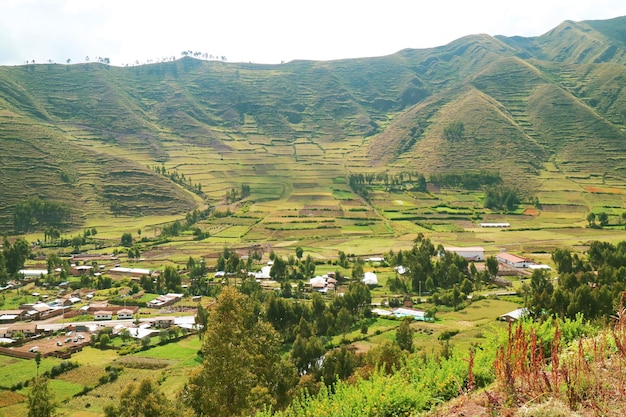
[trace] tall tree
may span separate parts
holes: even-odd
[[[493,279],[497,276],[499,269],[499,265],[496,257],[492,256],[491,256],[487,258],[485,262],[487,270],[491,278],[492,279]]]
[[[414,330],[410,326],[410,319],[405,318],[397,329],[396,332],[396,342],[401,349],[412,353],[414,349],[413,344],[413,336]]]
[[[49,417],[53,415],[56,406],[53,400],[53,395],[49,388],[48,381],[45,377],[36,377],[30,386],[31,388],[28,397],[28,417]]]
[[[295,375],[295,368],[282,359],[280,353],[281,341],[277,332],[267,323],[259,321],[258,309],[255,303],[233,287],[224,287],[209,317],[203,343],[204,364],[193,373],[184,389],[184,400],[198,416],[228,416],[252,413],[266,405],[275,404],[281,400],[292,386]]]
[[[133,236],[130,232],[126,232],[122,234],[122,239],[120,239],[120,241],[121,245],[126,247],[129,248],[132,246],[133,246]]]

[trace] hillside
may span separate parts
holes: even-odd
[[[162,165],[203,186],[205,204],[219,204],[225,192],[245,182],[252,183],[254,202],[299,200],[288,209],[303,209],[302,196],[328,207],[340,204],[335,200],[321,201],[348,172],[412,170],[428,175],[444,171],[499,170],[504,179],[524,190],[535,190],[547,162],[566,178],[598,178],[609,181],[622,181],[626,175],[625,117],[626,53],[626,16],[605,21],[567,22],[537,38],[468,36],[441,47],[422,50],[405,50],[385,57],[324,62],[296,61],[276,66],[185,59],[142,66],[118,68],[95,63],[72,65],[46,64],[0,68],[0,168],[3,197],[0,201],[0,232],[12,232],[15,207],[27,197],[67,203],[73,224],[104,222],[113,216],[164,216],[183,213],[202,205],[201,199],[148,167]]]

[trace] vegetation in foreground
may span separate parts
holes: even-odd
[[[369,287],[353,282],[343,297],[336,296],[328,301],[315,293],[310,300],[299,298],[290,300],[265,291],[251,282],[224,286],[208,315],[198,314],[206,320],[202,335],[201,365],[193,364],[176,391],[180,401],[175,401],[162,389],[168,378],[164,372],[160,378],[135,373],[135,381],[125,389],[119,399],[112,398],[101,407],[107,415],[128,415],[125,410],[151,410],[152,415],[256,415],[265,416],[346,415],[456,415],[460,412],[475,415],[531,415],[541,407],[582,414],[621,415],[623,405],[615,399],[626,387],[626,373],[622,371],[626,353],[626,316],[621,307],[624,291],[608,302],[616,308],[590,320],[581,312],[572,317],[540,303],[549,295],[558,300],[557,291],[549,291],[542,271],[534,271],[525,301],[532,314],[518,323],[503,327],[484,328],[482,337],[463,347],[457,331],[441,331],[436,349],[426,350],[419,343],[418,327],[436,325],[403,320],[393,327],[390,340],[377,343],[364,353],[355,350],[356,343],[348,341],[346,334],[356,328],[367,335]],[[580,262],[582,269],[573,275],[578,278],[574,294],[586,286],[600,294],[604,286],[613,288],[617,284],[607,279],[604,270],[619,271],[624,266],[623,243],[613,246],[597,242]],[[31,401],[43,400],[42,409],[50,409],[54,405],[48,389],[37,388],[46,381],[38,378],[27,391]],[[128,362],[119,368],[109,368],[99,379],[100,384],[110,384],[136,366]],[[430,246],[426,239],[416,241],[413,257]],[[471,304],[459,307],[461,312],[482,301],[476,293]],[[331,328],[343,335],[338,345],[333,343]],[[161,367],[156,363],[136,364],[138,368]],[[593,264],[597,273],[586,274]],[[564,253],[554,252],[553,257],[559,258]],[[73,367],[62,367],[61,374]],[[406,261],[412,254],[402,254]],[[593,294],[587,301],[595,303]]]

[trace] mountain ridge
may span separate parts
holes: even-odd
[[[596,176],[624,180],[626,97],[626,16],[602,21],[566,22],[540,36],[531,38],[478,35],[469,35],[442,46],[426,49],[405,49],[389,56],[329,61],[293,61],[278,65],[266,65],[202,61],[189,57],[172,62],[121,68],[97,63],[68,65],[44,64],[0,68],[0,139],[6,152],[0,161],[0,180],[7,196],[0,204],[1,230],[10,230],[11,214],[22,197],[18,185],[44,199],[62,199],[54,189],[75,193],[81,201],[101,201],[101,214],[112,215],[108,208],[124,193],[101,190],[129,189],[138,199],[127,204],[125,215],[153,215],[180,213],[200,206],[196,197],[145,166],[162,164],[200,180],[209,204],[219,202],[222,192],[246,180],[252,172],[267,172],[278,156],[292,158],[290,164],[331,164],[337,171],[414,170],[429,175],[444,170],[499,170],[504,179],[531,190],[544,163],[555,162],[566,176]],[[138,175],[150,184],[158,184],[158,194],[173,205],[165,208],[124,181],[138,181]],[[30,158],[21,153],[15,141],[46,148],[48,154]],[[82,220],[98,211],[97,205],[78,204],[73,209]],[[116,177],[114,185],[99,161],[128,174]],[[74,184],[60,178],[64,171],[73,172]],[[32,173],[42,164],[49,166],[44,174]]]

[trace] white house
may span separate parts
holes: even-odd
[[[118,319],[132,319],[133,317],[133,310],[129,309],[120,309],[122,310],[118,310],[117,313]]]
[[[363,275],[362,282],[367,285],[378,285],[377,275],[375,273],[371,272],[365,272]]]
[[[510,227],[510,223],[504,222],[500,222],[502,223],[480,223],[480,226],[486,228],[490,228],[488,227],[495,228],[506,228]]]
[[[37,278],[43,275],[43,276],[47,276],[48,272],[47,270],[32,269],[22,269],[18,271],[18,275],[22,275],[26,278]]]
[[[501,315],[498,319],[502,321],[506,321],[511,322],[516,321],[523,317],[529,313],[529,310],[525,308],[519,308],[517,309],[512,311],[508,313]]]
[[[406,308],[397,308],[392,311],[394,316],[400,318],[407,317],[411,317],[416,320],[426,321],[426,315],[424,311],[415,309]]]
[[[535,263],[529,259],[520,257],[506,252],[501,252],[496,255],[496,259],[503,264],[512,266],[516,268],[525,268]]]
[[[449,246],[443,248],[447,252],[455,253],[460,256],[470,261],[484,261],[485,257],[485,252],[484,248],[480,247],[455,247]]]
[[[98,311],[94,312],[94,320],[112,320],[112,313],[113,312],[109,311],[101,310],[103,311]]]

